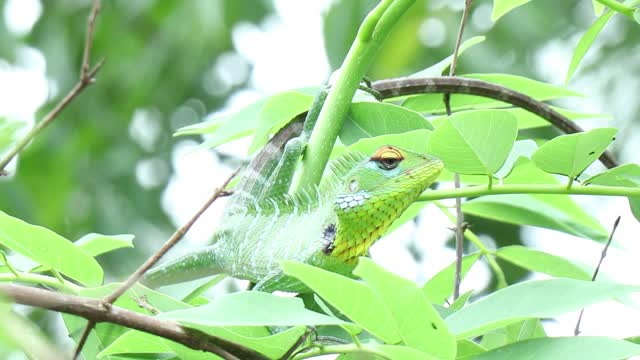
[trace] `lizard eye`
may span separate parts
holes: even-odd
[[[395,158],[383,158],[378,161],[378,164],[381,169],[387,170],[391,170],[397,167],[400,162],[401,159]]]
[[[371,158],[372,161],[375,161],[379,168],[385,170],[390,170],[395,169],[398,165],[404,158],[403,154],[399,149],[392,146],[385,146],[380,148],[375,152]]]

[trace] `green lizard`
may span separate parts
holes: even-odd
[[[224,273],[256,283],[255,289],[266,291],[278,290],[296,292],[309,291],[300,282],[283,274],[278,266],[281,260],[299,261],[349,276],[359,257],[367,254],[370,246],[383,235],[391,224],[438,177],[444,166],[438,158],[404,150],[391,146],[383,146],[370,155],[350,152],[332,163],[330,176],[316,189],[291,195],[268,196],[260,201],[247,201],[246,193],[233,194],[222,220],[222,227],[214,237],[214,244],[152,269],[145,277],[145,282],[152,287],[190,280],[218,273]],[[240,201],[233,201],[237,195]]]

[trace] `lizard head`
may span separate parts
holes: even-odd
[[[346,174],[343,185],[335,200],[334,206],[337,222],[331,228],[332,232],[330,246],[325,246],[325,253],[335,256],[346,262],[355,262],[358,257],[366,254],[370,246],[384,234],[389,227],[426,188],[435,181],[444,167],[442,161],[435,157],[405,150],[392,146],[383,146],[375,151],[370,157],[357,164],[353,169]],[[324,235],[325,241],[329,240],[326,233]]]

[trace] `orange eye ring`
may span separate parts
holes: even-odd
[[[376,162],[379,168],[386,170],[391,170],[397,167],[404,158],[403,154],[399,149],[392,146],[385,146],[378,149],[372,156],[370,160]]]

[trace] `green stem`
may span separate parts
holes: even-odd
[[[635,10],[634,8],[626,5],[615,0],[595,0],[598,2],[615,11],[624,15],[628,17],[633,18],[633,13]]]
[[[7,268],[8,270],[16,276],[19,276],[19,274],[17,270],[11,265],[4,251],[0,250],[0,257]]]
[[[301,166],[300,175],[293,189],[298,189],[319,183],[332,149],[350,106],[353,97],[361,81],[391,29],[399,19],[413,4],[416,0],[383,0],[370,12],[363,22],[353,43],[344,61],[337,79],[332,86],[320,113],[315,127],[311,135]]]
[[[487,260],[490,267],[496,276],[498,289],[508,286],[505,275],[503,271],[495,259],[495,252],[487,248],[477,235],[467,228],[464,233],[465,237],[476,246]],[[453,224],[456,224],[456,218],[447,207],[438,201],[434,201],[434,202]]]
[[[82,288],[67,281],[61,283],[58,278],[38,274],[22,273],[17,276],[11,273],[0,273],[0,283],[5,282],[18,282],[28,284],[43,285],[60,290],[67,293],[77,294]]]
[[[417,201],[429,201],[462,197],[474,197],[486,195],[511,194],[555,194],[578,195],[624,196],[627,197],[640,196],[640,188],[593,185],[586,186],[582,185],[569,188],[565,185],[529,184],[510,184],[506,185],[495,185],[490,189],[484,185],[473,186],[455,189],[429,190],[422,194]]]
[[[323,355],[336,354],[358,353],[375,355],[380,358],[387,359],[391,359],[388,355],[372,346],[368,345],[363,345],[359,347],[354,344],[346,344],[344,345],[334,345],[320,346],[310,350],[306,352],[300,353],[294,356],[292,360],[298,360],[311,358]]]
[[[65,281],[62,276],[57,270],[53,269],[50,270],[50,271],[59,282],[59,283],[64,285]]]
[[[571,189],[572,186],[574,181],[574,177],[572,176],[571,175],[568,179],[568,181],[566,187],[568,190]]]

